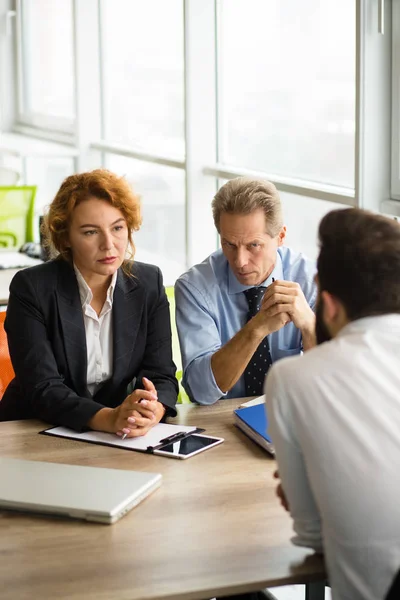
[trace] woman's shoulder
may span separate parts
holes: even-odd
[[[128,275],[124,270],[120,269],[119,283],[123,288],[126,291],[137,288],[140,288],[147,293],[153,293],[151,292],[159,293],[163,286],[163,280],[161,270],[155,265],[138,261],[135,261],[129,265],[130,274]]]
[[[141,262],[139,261],[135,261],[131,264],[130,268],[132,276],[136,277],[147,276],[152,276],[158,278],[161,272],[159,267],[153,264]]]
[[[28,282],[39,285],[41,284],[45,285],[49,285],[52,281],[57,282],[60,277],[63,277],[73,272],[71,265],[64,260],[60,259],[54,259],[38,265],[22,269],[16,273],[11,284],[15,286]]]

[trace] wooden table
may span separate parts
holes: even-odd
[[[222,445],[183,461],[46,436],[36,435],[45,425],[37,421],[0,422],[0,452],[2,456],[75,464],[159,472],[163,473],[163,484],[157,491],[115,524],[110,526],[0,511],[0,563],[1,599],[10,599],[127,600],[193,600],[257,590],[278,585],[322,581],[325,576],[323,560],[310,551],[290,545],[291,520],[275,498],[275,483],[272,478],[276,462],[232,425],[232,412],[239,400],[225,400],[209,407],[184,405],[179,408],[178,423],[205,427],[208,433],[226,438]]]

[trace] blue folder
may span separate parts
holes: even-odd
[[[275,454],[271,438],[267,435],[268,423],[268,419],[265,405],[264,403],[248,407],[241,408],[234,411],[235,425],[239,428],[254,441],[266,450],[272,454]]]

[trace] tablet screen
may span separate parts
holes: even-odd
[[[199,435],[194,434],[181,440],[163,447],[162,450],[163,453],[168,453],[174,455],[180,455],[186,456],[215,444],[219,443],[221,438],[210,437]]]

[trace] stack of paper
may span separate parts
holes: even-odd
[[[16,251],[9,251],[5,252],[0,252],[0,269],[4,269],[21,268],[25,267],[34,266],[43,262],[42,260],[28,256],[27,254]]]
[[[271,439],[268,434],[268,420],[265,403],[259,403],[254,405],[243,408],[240,408],[234,411],[234,419],[235,425],[239,428],[249,437],[263,448],[273,455],[275,454]]]

